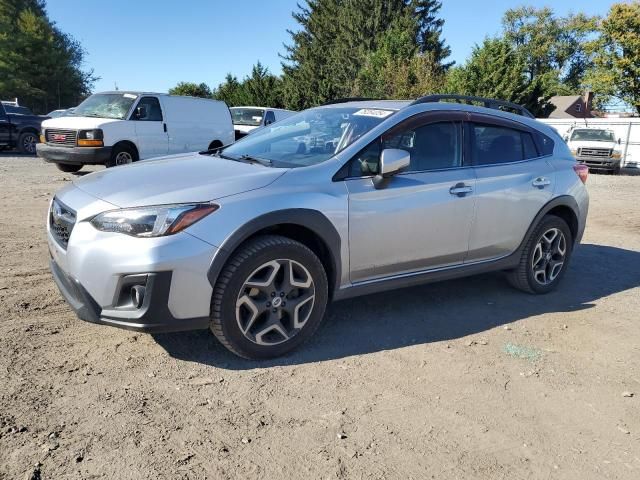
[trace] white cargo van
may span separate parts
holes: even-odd
[[[230,107],[235,133],[235,139],[237,140],[248,134],[252,131],[261,127],[269,125],[297,113],[293,111],[282,109],[251,106]]]
[[[234,131],[229,109],[224,102],[214,100],[155,93],[114,91],[94,94],[81,103],[71,114],[42,122],[41,143],[37,145],[37,154],[46,161],[56,163],[59,169],[66,172],[77,172],[86,164],[104,164],[108,167],[129,163],[144,159],[170,154],[210,149],[234,143]]]

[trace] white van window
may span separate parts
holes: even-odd
[[[95,94],[90,96],[74,109],[74,111],[69,116],[95,117],[117,119],[124,119],[136,98],[136,96],[131,94],[113,93],[107,93],[105,94]]]
[[[258,126],[261,124],[264,114],[264,110],[260,109],[250,108],[242,108],[234,107],[230,109],[232,117],[232,121],[235,125]]]
[[[143,97],[138,104],[132,116],[132,120],[145,121],[162,121],[163,119],[162,112],[159,101],[156,97]]]

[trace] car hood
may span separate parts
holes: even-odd
[[[58,117],[49,119],[42,122],[42,128],[76,129],[94,129],[101,128],[107,124],[121,122],[124,120],[93,117],[69,116]]]
[[[213,156],[188,153],[142,161],[129,165],[111,168],[90,174],[74,181],[76,187],[95,197],[122,208],[151,205],[198,202],[204,202],[265,187],[284,174],[288,170],[224,159]]]

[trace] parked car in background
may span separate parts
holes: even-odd
[[[71,109],[58,109],[50,112],[46,115],[50,118],[56,118],[61,116],[65,116],[66,114],[70,112]]]
[[[59,289],[82,320],[124,328],[152,332],[209,328],[228,349],[245,358],[266,358],[284,354],[311,337],[321,323],[328,301],[502,269],[513,286],[534,295],[554,291],[567,271],[572,252],[584,233],[588,207],[587,166],[577,164],[562,138],[553,129],[533,119],[525,108],[505,102],[474,98],[487,107],[439,102],[457,100],[468,102],[474,97],[435,96],[409,101],[348,101],[306,110],[248,136],[228,147],[124,167],[74,180],[52,198],[47,229],[52,272]]]
[[[17,105],[17,102],[6,102],[4,101],[0,103],[0,150],[5,149],[16,148],[22,153],[35,154],[42,122],[49,117],[35,115],[26,107]]]
[[[608,171],[614,174],[619,174],[621,169],[621,162],[622,152],[620,146],[620,139],[616,139],[613,131],[605,129],[589,128],[581,128],[577,127],[570,130],[568,134],[565,138],[572,153],[578,162],[586,165],[592,170]]]
[[[55,163],[60,170],[67,172],[79,171],[84,164],[103,164],[109,167],[131,163],[139,160],[172,154],[212,149],[233,143],[234,132],[228,107],[224,102],[214,100],[157,93],[115,91],[93,94],[67,115],[45,121],[42,126],[41,144],[37,148],[38,155],[46,161]]]
[[[297,113],[289,110],[261,107],[245,106],[235,107],[230,108],[235,131],[235,139],[238,140],[252,131],[263,126],[269,125]]]

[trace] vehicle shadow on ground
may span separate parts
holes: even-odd
[[[592,308],[595,300],[640,286],[640,252],[607,246],[584,244],[576,249],[570,266],[561,285],[556,291],[544,296],[529,295],[510,288],[501,273],[489,274],[392,291],[337,302],[330,306],[323,324],[315,336],[300,348],[284,357],[266,361],[249,361],[241,359],[230,353],[207,331],[154,335],[155,340],[174,358],[234,370],[265,368],[278,365],[294,365],[329,360],[415,345],[456,339],[475,334],[509,323],[547,313],[558,312],[573,312]]]

